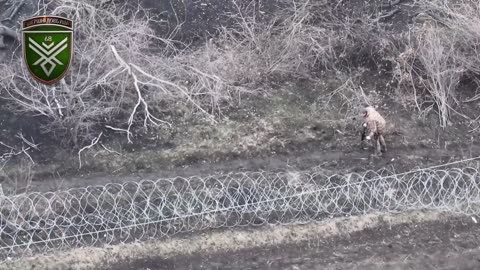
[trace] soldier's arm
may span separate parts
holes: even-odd
[[[364,141],[367,135],[367,124],[365,123],[363,123],[362,128],[361,137],[361,141]]]
[[[377,125],[375,121],[374,120],[370,120],[368,121],[367,122],[367,127],[369,131],[369,132],[366,137],[367,140],[370,140],[373,136],[377,130]]]

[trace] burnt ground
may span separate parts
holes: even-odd
[[[159,258],[146,260],[125,262],[113,265],[103,270],[190,270],[250,269],[267,270],[347,269],[459,269],[463,270],[480,268],[480,240],[479,236],[480,226],[469,217],[465,217],[455,220],[396,225],[391,227],[387,226],[356,232],[351,234],[324,239],[320,238],[299,244],[260,248],[253,248],[236,252],[210,254],[206,255],[198,254],[187,256],[179,256],[166,259]]]

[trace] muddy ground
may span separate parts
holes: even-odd
[[[383,226],[346,235],[323,239],[321,237],[297,244],[262,248],[253,248],[235,252],[210,254],[206,255],[198,254],[190,256],[179,256],[166,259],[150,259],[118,264],[104,269],[109,270],[198,270],[245,269],[269,270],[352,269],[454,269],[463,270],[480,268],[480,226],[469,217],[463,217],[455,220],[405,224],[392,226]]]

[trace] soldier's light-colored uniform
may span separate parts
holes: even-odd
[[[386,129],[386,121],[373,107],[369,106],[364,109],[364,125],[366,125],[366,139],[369,140],[373,138],[379,143],[383,145],[386,150],[386,145],[385,145],[383,136],[384,136]],[[378,142],[379,138],[381,140]],[[377,151],[380,149],[376,149]]]
[[[381,134],[383,135],[385,133],[386,123],[385,119],[372,107],[371,108],[370,106],[365,108],[364,112],[366,113],[364,120],[367,125],[367,129],[368,131],[367,136],[371,137],[375,134]]]

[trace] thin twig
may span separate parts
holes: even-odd
[[[100,139],[103,133],[102,131],[96,138],[92,139],[92,141],[90,145],[86,146],[79,150],[78,154],[79,162],[79,169],[81,169],[82,163],[81,158],[81,154],[84,150],[89,149],[96,145]]]
[[[121,156],[121,153],[118,152],[114,150],[112,150],[108,148],[102,144],[100,144],[107,152],[116,154]]]

